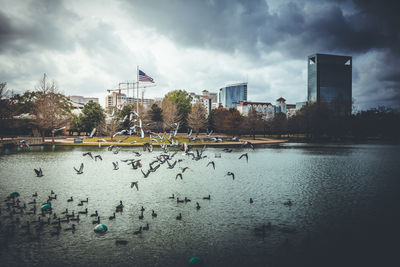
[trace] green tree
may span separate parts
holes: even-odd
[[[128,128],[130,123],[130,120],[129,120],[131,112],[135,110],[136,110],[134,105],[124,105],[121,110],[118,110],[116,114],[117,118],[119,118],[122,123],[122,125],[124,128]]]
[[[37,92],[33,91],[27,91],[22,94],[14,94],[10,99],[12,104],[12,108],[15,115],[26,114],[32,114],[34,113],[35,105],[35,101],[37,94]]]
[[[217,109],[212,109],[209,115],[208,114],[207,123],[207,128],[210,130],[216,131],[215,122],[215,116]]]
[[[81,132],[85,132],[84,131],[82,123],[82,115],[72,115],[72,117],[69,129],[68,130],[70,134],[70,136],[73,132],[77,132],[79,137]]]
[[[147,116],[150,121],[154,126],[153,128],[154,128],[158,131],[160,131],[162,127],[163,123],[163,111],[155,102],[148,111],[147,114]]]
[[[90,100],[84,107],[82,111],[83,115],[81,119],[82,125],[82,129],[87,133],[91,132],[93,128],[99,127],[100,126],[105,123],[105,114],[103,108],[98,103],[91,101]]]
[[[188,116],[191,111],[192,106],[191,103],[192,98],[191,97],[185,90],[175,90],[171,92],[169,92],[166,96],[165,94],[165,98],[170,100],[176,105],[178,112],[179,115],[182,116],[181,123],[181,128],[186,132],[188,123],[187,125]]]

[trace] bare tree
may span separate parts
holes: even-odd
[[[6,83],[0,83],[0,119],[9,119],[12,114],[11,106],[11,102],[9,96],[8,91],[6,88]]]
[[[179,114],[178,110],[176,106],[173,102],[173,101],[167,98],[164,98],[162,102],[162,115],[164,122],[164,130],[169,130],[172,128],[172,124],[180,122],[182,119],[182,114]]]
[[[259,131],[262,127],[262,123],[263,123],[262,119],[262,115],[258,112],[252,107],[251,108],[246,118],[245,116],[245,123],[246,127],[249,131],[249,132],[253,137],[253,139],[255,139],[255,135],[257,131]]]
[[[114,134],[120,129],[121,125],[121,123],[117,120],[113,118],[110,121],[105,123],[101,126],[100,131],[101,133],[107,136],[110,136],[110,139],[113,140]]]
[[[50,82],[46,81],[46,74],[44,74],[43,79],[41,79],[36,87],[37,93],[35,104],[34,112],[36,117],[34,123],[40,130],[42,137],[42,141],[44,142],[45,135],[46,131],[51,131],[52,135],[52,143],[54,143],[54,135],[57,129],[62,127],[66,125],[71,118],[71,105],[67,98],[63,95],[59,93],[56,85],[54,81]]]
[[[192,109],[190,115],[189,113],[188,123],[191,128],[196,132],[198,137],[198,135],[201,128],[202,130],[207,124],[207,113],[205,108],[203,104],[199,103],[196,103],[196,104],[192,106]]]

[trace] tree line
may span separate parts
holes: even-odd
[[[314,104],[306,105],[293,116],[287,118],[285,113],[277,113],[272,119],[266,120],[262,114],[251,108],[247,116],[243,116],[236,108],[227,109],[222,107],[212,110],[209,114],[202,103],[191,104],[193,98],[184,90],[177,90],[167,93],[162,100],[145,109],[140,103],[133,105],[125,105],[121,108],[114,110],[115,115],[107,117],[105,111],[98,103],[90,102],[84,106],[80,115],[72,114],[73,107],[68,98],[59,92],[56,83],[47,79],[45,74],[32,91],[27,91],[21,94],[15,94],[6,90],[6,83],[0,83],[0,136],[29,135],[33,134],[41,137],[54,136],[60,128],[67,126],[66,130],[71,134],[88,134],[96,127],[98,134],[113,137],[115,133],[124,129],[128,129],[134,124],[131,113],[139,109],[139,118],[143,123],[145,129],[157,132],[167,132],[174,128],[177,122],[180,126],[180,132],[185,132],[191,130],[197,135],[202,132],[211,131],[233,136],[250,135],[254,138],[258,135],[269,136],[301,137],[308,140],[316,140],[320,139],[339,140],[347,138],[358,139],[364,139],[371,137],[382,139],[397,139],[400,135],[400,114],[395,110],[383,107],[374,108],[348,116],[337,115],[329,106],[322,104]],[[29,114],[25,119],[20,115]],[[14,116],[20,116],[17,120]]]

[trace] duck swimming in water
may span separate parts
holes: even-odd
[[[139,230],[134,232],[133,234],[136,235],[140,234],[142,231],[142,227],[140,227]]]
[[[64,229],[64,231],[75,231],[75,224],[70,225],[73,227],[69,228]]]
[[[154,210],[152,210],[152,217],[157,217],[157,213],[154,212]]]
[[[142,220],[144,218],[143,211],[141,211],[141,215],[139,215],[139,219]]]
[[[97,217],[98,216],[98,212],[99,211],[95,210],[95,213],[90,215],[90,217]]]

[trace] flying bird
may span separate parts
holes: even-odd
[[[79,170],[74,167],[73,166],[74,170],[78,173],[76,174],[82,174],[83,172],[84,165],[85,164],[81,163]]]
[[[175,166],[177,162],[176,159],[173,164],[170,164],[168,160],[165,161],[168,163],[168,167],[166,168],[171,169],[173,169]]]
[[[37,177],[42,177],[43,175],[42,169],[40,167],[39,170],[35,169],[34,170],[36,174]]]
[[[90,156],[93,160],[93,156],[91,152],[86,152],[82,154],[84,155],[83,156],[89,155],[87,156]]]
[[[179,176],[182,181],[183,179],[183,178],[181,173],[178,173],[176,176],[176,180]]]
[[[143,173],[144,178],[147,178],[150,173],[150,170],[146,171],[148,172],[146,173],[145,174],[141,168],[142,175]]]
[[[96,162],[97,160],[98,159],[102,160],[102,159],[101,155],[96,155],[94,158]]]
[[[232,176],[232,177],[234,181],[235,177],[234,173],[230,172],[227,173],[228,176]]]
[[[246,146],[250,146],[254,151],[254,147],[252,143],[248,141],[244,141],[242,144],[242,147]]]
[[[215,165],[214,161],[210,161],[207,165],[207,167],[211,164],[212,165],[214,170],[215,170]]]
[[[112,162],[114,167],[114,170],[118,170],[119,169],[118,162]]]
[[[136,187],[137,191],[139,190],[138,187],[138,181],[134,182],[131,182],[131,188]]]
[[[246,153],[242,154],[239,158],[240,160],[243,156],[244,157],[246,158],[246,162],[248,162],[248,155],[249,154]]]
[[[182,169],[182,173],[183,173],[188,169],[190,168],[188,167],[183,167]]]

